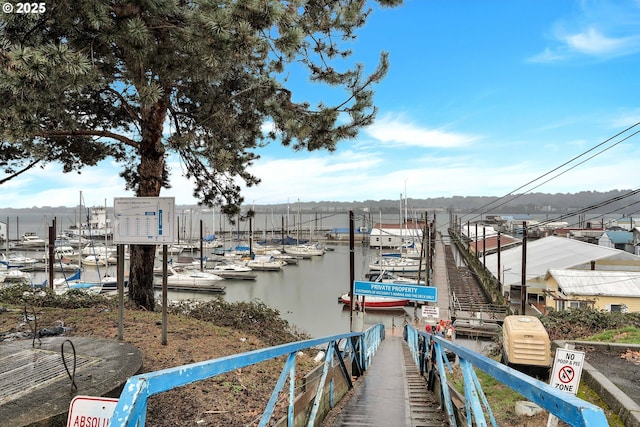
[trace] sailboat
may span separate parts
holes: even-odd
[[[101,282],[87,281],[83,281],[81,278],[81,269],[78,269],[72,276],[55,279],[54,278],[53,285],[54,292],[59,295],[64,294],[71,290],[79,290],[91,294],[99,294],[102,290],[103,286]],[[47,287],[47,280],[44,280],[43,286]]]
[[[298,202],[298,220],[296,226],[297,237],[296,238],[296,245],[288,245],[284,247],[284,251],[288,254],[299,257],[304,258],[310,258],[313,256],[322,256],[325,252],[324,248],[317,244],[307,243],[301,243],[300,236],[300,216],[299,199]]]

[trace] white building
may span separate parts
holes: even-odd
[[[410,245],[412,242],[418,244],[422,242],[423,231],[426,223],[418,221],[409,220],[405,223],[390,224],[376,223],[371,230],[370,235],[370,247],[381,248],[398,248],[404,245]]]

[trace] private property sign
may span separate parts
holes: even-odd
[[[354,294],[357,295],[383,297],[400,298],[418,301],[433,302],[437,302],[437,288],[423,285],[399,284],[386,283],[362,281],[354,281]]]
[[[571,350],[558,348],[556,352],[550,384],[555,388],[576,395],[578,390],[584,361],[585,353],[581,351]]]

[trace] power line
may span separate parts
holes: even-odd
[[[481,210],[483,210],[500,201],[512,195],[514,195],[514,197],[501,204],[497,205],[493,209],[503,206],[511,201],[523,196],[527,192],[515,195],[513,194],[518,191],[550,175],[591,152],[606,144],[637,126],[640,125],[640,121],[636,123],[608,138],[602,142],[576,156],[534,179],[524,184],[504,195],[473,210],[470,214],[473,214]],[[572,169],[578,166],[612,148],[624,141],[640,133],[640,131],[637,131],[632,134],[627,136],[609,147],[602,150],[563,172],[562,172],[533,188],[534,189],[554,179]],[[528,192],[532,190],[531,188]]]

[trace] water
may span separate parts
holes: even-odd
[[[345,333],[350,330],[350,312],[338,300],[339,296],[349,291],[350,285],[350,269],[349,250],[347,245],[333,245],[334,251],[327,251],[324,256],[299,260],[298,265],[288,265],[278,272],[256,271],[257,277],[255,281],[239,280],[225,280],[222,284],[226,286],[226,294],[222,297],[229,302],[258,300],[280,311],[282,317],[300,330],[316,337]],[[390,327],[394,325],[401,326],[406,311],[392,310],[381,313],[368,313],[365,318],[366,323],[374,323],[381,322]],[[362,280],[368,268],[369,251],[365,248],[357,247],[355,251],[355,280]],[[168,291],[168,300],[195,300],[210,299],[216,297],[198,292]]]
[[[229,279],[221,282],[226,288],[226,293],[222,297],[229,302],[258,300],[278,310],[283,318],[299,330],[316,337],[345,333],[350,330],[350,312],[338,300],[339,296],[350,291],[350,261],[348,244],[337,244],[330,247],[335,250],[326,252],[324,256],[298,260],[298,265],[286,265],[280,272],[256,271],[257,280],[237,280]],[[408,307],[404,310],[396,310],[368,312],[365,316],[365,324],[382,323],[389,327],[401,327],[406,314],[413,316],[413,308]],[[354,252],[354,267],[356,280],[363,280],[368,268],[370,257],[376,255],[367,248],[358,246]],[[168,293],[168,301],[188,300],[195,301],[212,299],[220,295],[203,292],[170,291]],[[116,275],[116,266],[102,267],[83,266],[83,278],[94,281],[100,275]],[[32,282],[41,283],[49,277],[47,272],[32,272]],[[45,255],[43,251],[20,251],[16,253],[40,259]],[[161,290],[156,290],[156,299],[161,300]],[[62,277],[62,273],[55,272],[55,277]]]

